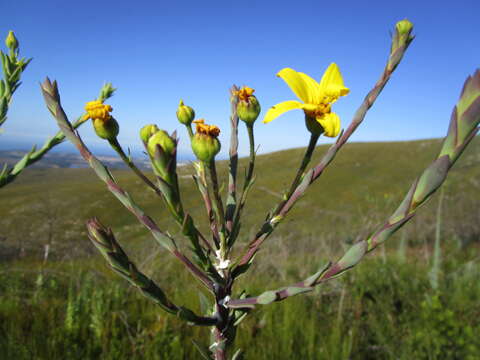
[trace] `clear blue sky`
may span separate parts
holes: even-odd
[[[480,4],[479,0],[450,2],[428,1],[227,1],[20,1],[2,0],[0,5],[2,37],[13,29],[21,42],[21,55],[34,58],[23,77],[23,84],[17,92],[0,140],[4,144],[40,143],[58,129],[43,104],[38,84],[47,76],[58,80],[65,110],[72,119],[82,113],[84,103],[96,96],[103,82],[110,81],[119,89],[110,102],[121,127],[119,138],[124,145],[140,151],[138,131],[144,124],[155,123],[169,131],[178,129],[181,137],[181,152],[189,150],[186,132],[176,121],[175,113],[180,97],[208,122],[220,126],[223,151],[228,150],[229,128],[228,89],[233,83],[253,87],[262,106],[261,119],[271,105],[296,98],[285,83],[274,75],[282,68],[289,67],[318,79],[331,61],[338,64],[351,93],[337,102],[334,107],[345,127],[367,92],[377,79],[385,63],[390,45],[390,32],[396,21],[407,18],[414,23],[416,37],[400,66],[352,140],[357,141],[385,141],[440,137],[445,134],[452,109],[465,78],[480,66],[479,25]],[[296,109],[267,125],[257,122],[256,137],[260,153],[307,145],[309,134],[304,126],[302,112]],[[100,140],[96,139],[89,123],[80,130],[88,145],[99,148]],[[240,152],[247,154],[246,135],[242,128]],[[62,145],[62,149],[68,151],[70,147]]]

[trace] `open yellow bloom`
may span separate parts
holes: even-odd
[[[267,123],[286,112],[295,109],[303,109],[307,119],[314,119],[322,126],[325,136],[332,137],[337,136],[340,130],[340,120],[337,114],[331,112],[331,105],[340,97],[348,94],[349,90],[344,84],[339,68],[335,63],[332,63],[324,73],[319,83],[307,75],[289,68],[282,69],[277,75],[283,79],[291,89],[303,103],[293,100],[283,102],[272,107],[268,111],[263,122]]]

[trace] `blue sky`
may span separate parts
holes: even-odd
[[[22,147],[26,144],[39,143],[57,131],[56,125],[44,106],[38,84],[47,76],[59,82],[64,108],[72,119],[81,114],[85,102],[95,98],[103,82],[110,81],[119,89],[110,102],[121,127],[119,141],[133,150],[141,150],[138,131],[144,124],[153,123],[169,131],[178,129],[181,139],[180,152],[189,152],[186,131],[176,122],[175,111],[181,98],[209,123],[218,125],[222,130],[221,139],[224,153],[228,150],[229,128],[228,89],[233,83],[253,87],[262,107],[261,119],[271,105],[296,98],[286,84],[274,74],[286,66],[307,73],[318,80],[331,62],[338,63],[350,93],[333,106],[346,126],[365,95],[378,78],[385,64],[390,46],[390,34],[396,21],[407,18],[414,23],[416,38],[390,82],[351,141],[385,141],[440,137],[445,134],[452,109],[465,78],[480,66],[478,15],[480,11],[480,1],[439,2],[435,1],[347,1],[337,2],[313,1],[96,1],[19,1],[3,0],[0,4],[0,29],[2,37],[13,29],[21,43],[21,55],[34,58],[23,78],[23,84],[17,92],[0,140],[3,146]],[[309,134],[304,126],[302,111],[298,110],[286,114],[267,125],[257,122],[256,137],[260,153],[307,145]],[[102,142],[95,137],[90,124],[85,124],[80,132],[91,148],[104,149]],[[247,154],[246,133],[242,128],[240,153]],[[71,147],[62,144],[61,150],[70,151]],[[326,138],[320,142],[332,142]]]

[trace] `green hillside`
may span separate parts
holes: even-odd
[[[204,314],[211,310],[203,304],[208,296],[184,269],[153,241],[152,237],[114,197],[90,169],[29,169],[17,180],[0,191],[0,358],[11,359],[149,359],[201,359],[191,341],[209,344],[209,330],[190,326],[165,313],[111,271],[86,237],[84,222],[94,216],[112,228],[118,240],[139,268],[159,283],[173,301]],[[246,351],[246,359],[332,360],[357,359],[478,359],[480,355],[479,273],[480,197],[480,140],[476,138],[452,170],[444,186],[443,205],[438,217],[438,194],[420,210],[418,216],[354,269],[310,293],[257,309],[239,327],[236,344]],[[367,236],[394,211],[417,175],[432,161],[440,147],[439,139],[388,143],[353,143],[345,146],[331,165],[298,203],[257,256],[251,272],[242,277],[234,291],[236,297],[242,289],[254,294],[295,282],[308,276],[358,238]],[[242,232],[236,250],[238,254],[253,235],[291,180],[305,149],[293,149],[257,156],[257,181],[245,208]],[[186,247],[162,202],[128,171],[116,170],[112,172],[118,182],[159,225],[179,239],[178,243]],[[179,171],[186,208],[207,235],[208,231],[200,195],[193,187],[191,164],[180,167]],[[443,244],[438,287],[432,286],[433,246],[436,230]],[[318,146],[312,164],[316,164],[328,146]],[[226,176],[227,162],[221,162],[219,172]],[[247,164],[241,159],[240,170]]]
[[[338,154],[337,158],[297,204],[287,220],[279,228],[275,237],[295,242],[296,246],[319,246],[330,240],[337,244],[366,234],[393,212],[415,178],[433,159],[440,146],[440,140],[423,140],[407,142],[381,143],[350,143]],[[24,247],[23,252],[39,252],[46,241],[52,243],[50,255],[64,257],[63,248],[68,248],[68,256],[79,256],[90,247],[85,235],[84,222],[95,215],[129,243],[148,237],[147,233],[131,214],[108,192],[103,184],[90,169],[35,169],[26,171],[15,183],[1,190],[0,227],[1,244],[3,253],[13,254],[21,242]],[[468,231],[478,233],[476,227],[478,216],[475,211],[479,200],[480,142],[476,138],[452,170],[445,187],[445,228],[449,235],[463,236]],[[304,150],[299,148],[258,156],[257,165],[257,180],[246,206],[241,239],[247,240],[261,224],[269,209],[273,207],[293,177],[293,171],[298,165]],[[161,200],[152,195],[131,172],[115,170],[114,174],[122,187],[132,194],[134,198],[158,223],[161,228],[174,234],[179,230],[171,220]],[[188,212],[194,216],[207,234],[206,219],[200,195],[195,189],[190,175],[193,171],[192,164],[180,167],[181,188]],[[434,199],[406,229],[412,240],[420,240],[432,234]],[[317,147],[312,164],[316,164],[328,146]],[[221,162],[218,173],[226,175],[227,162]],[[240,170],[245,164],[245,159],[241,159]]]

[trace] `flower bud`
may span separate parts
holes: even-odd
[[[392,38],[391,53],[389,60],[388,65],[389,70],[393,71],[396,67],[400,61],[402,56],[406,49],[413,40],[414,38],[411,34],[413,28],[413,24],[409,20],[405,19],[396,23],[395,30]]]
[[[147,144],[147,150],[151,159],[152,166],[156,175],[161,177],[166,182],[172,185],[176,175],[176,145],[177,147],[176,139],[172,138],[165,130],[159,130],[149,137]]]
[[[181,123],[187,126],[189,126],[192,122],[195,116],[195,113],[192,107],[185,105],[181,99],[176,113],[178,121]]]
[[[152,158],[154,158],[157,147],[159,145],[165,154],[169,156],[173,154],[176,146],[176,142],[173,138],[169,136],[167,132],[163,130],[159,130],[149,137],[147,144],[147,148],[149,153]]]
[[[411,32],[413,28],[413,25],[407,18],[396,23],[396,29],[400,36],[410,35]]]
[[[238,97],[237,110],[237,114],[239,118],[243,121],[248,124],[253,124],[258,117],[261,110],[260,104],[257,99],[253,94],[255,90],[246,86],[245,86],[235,93]]]
[[[219,152],[221,148],[221,144],[217,138],[220,132],[219,128],[213,125],[209,125],[205,124],[203,119],[199,120],[193,122],[197,125],[195,134],[192,139],[191,143],[192,149],[197,158],[201,161],[208,162],[212,161]]]
[[[112,97],[116,89],[117,88],[113,88],[112,83],[105,83],[102,87],[99,97],[102,100],[100,101],[104,101],[109,98]]]
[[[14,31],[9,31],[9,32],[6,38],[5,43],[7,47],[8,48],[13,51],[15,51],[17,50],[19,45],[18,41],[13,32]]]
[[[114,109],[109,105],[105,105],[102,101],[98,100],[94,100],[86,104],[85,109],[87,113],[83,116],[83,120],[92,119],[95,132],[101,138],[108,140],[114,140],[117,136],[119,132],[119,127],[118,123],[109,113]]]
[[[140,131],[140,137],[142,141],[142,142],[146,144],[151,136],[157,132],[159,131],[157,125],[153,124],[148,124],[150,125],[145,125]]]
[[[108,119],[98,118],[93,119],[93,123],[94,129],[96,133],[100,138],[108,140],[114,140],[117,136],[119,132],[119,126],[117,121],[111,116]]]

